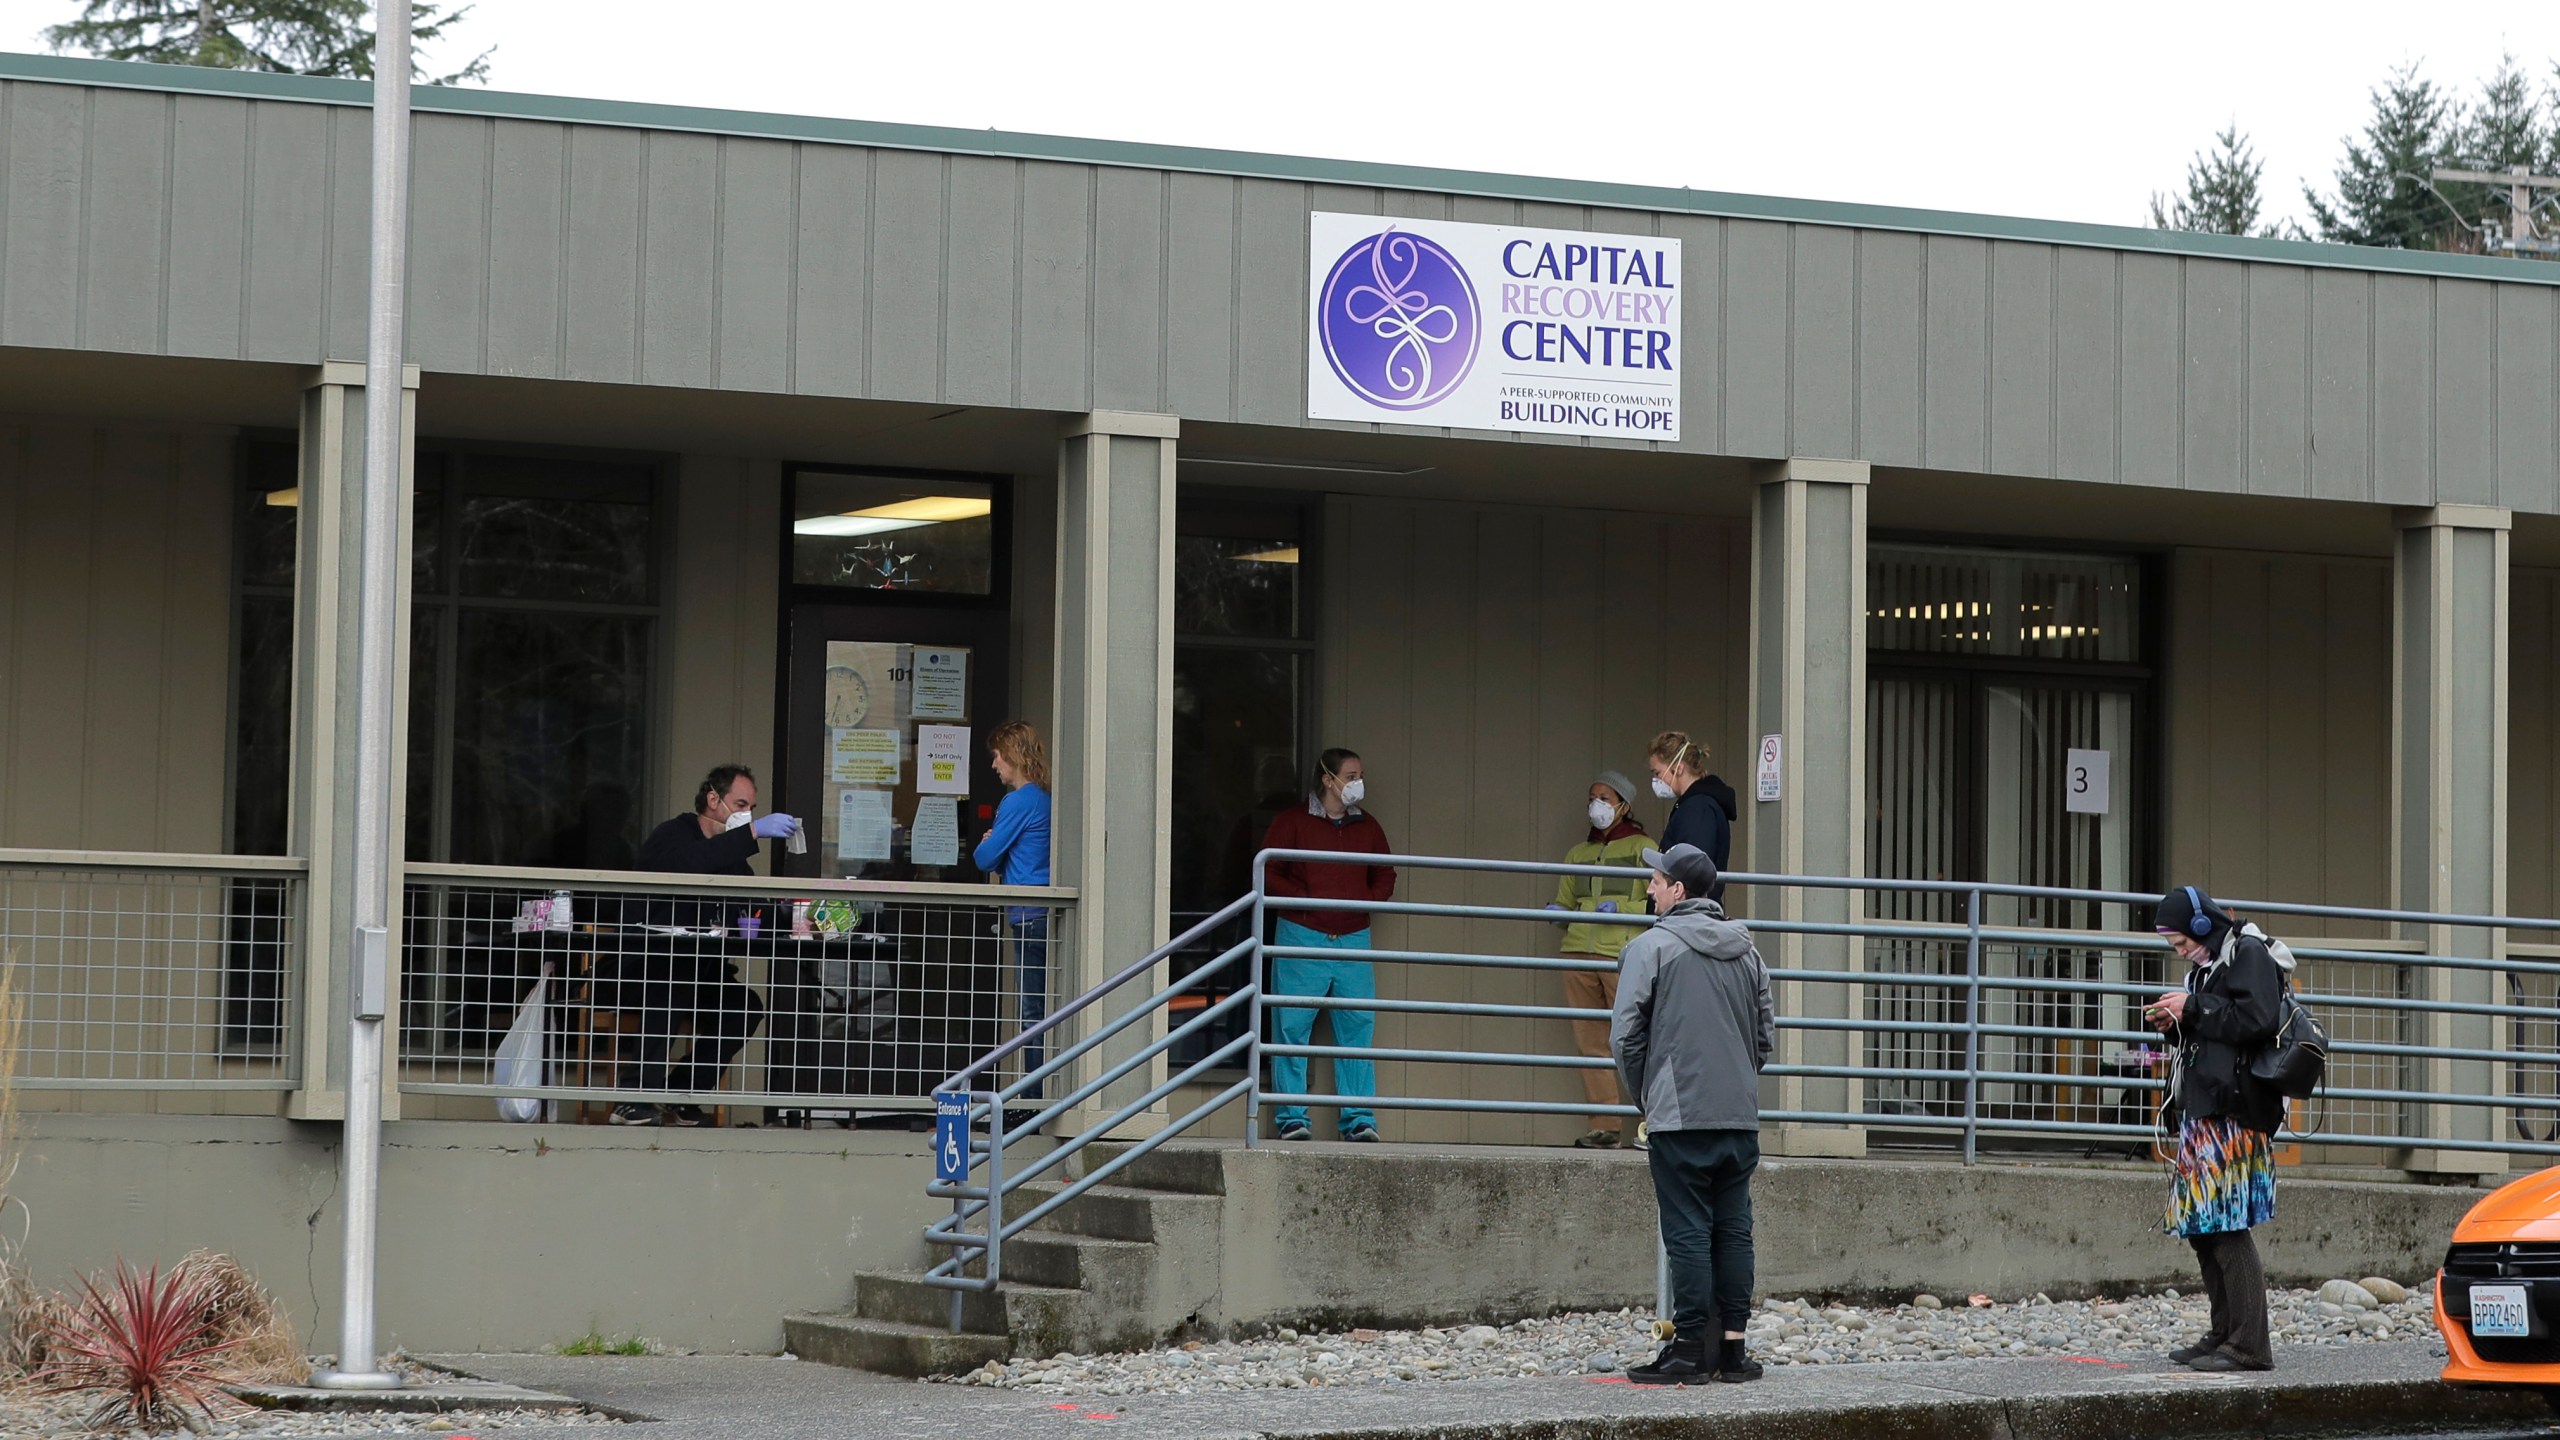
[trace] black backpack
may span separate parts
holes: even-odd
[[[2293,990],[2294,957],[2284,943],[2268,936],[2252,923],[2237,930],[2263,943],[2284,977],[2275,1035],[2247,1061],[2247,1074],[2256,1082],[2290,1099],[2307,1099],[2317,1091],[2324,1077],[2329,1039],[2325,1029],[2312,1011],[2298,1000]]]

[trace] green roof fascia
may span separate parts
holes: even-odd
[[[421,85],[412,90],[412,109],[425,113],[531,120],[1185,172],[1362,188],[2023,242],[2363,271],[2560,286],[2560,263],[1776,197],[1154,144],[508,92],[471,87]],[[370,81],[0,52],[0,79],[367,108],[372,98]]]

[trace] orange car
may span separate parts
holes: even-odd
[[[2560,1408],[2560,1166],[2511,1182],[2479,1201],[2457,1226],[2436,1286],[2435,1315],[2450,1356],[2442,1380],[2457,1385],[2536,1386]]]

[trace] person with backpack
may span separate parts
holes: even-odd
[[[2197,886],[2169,890],[2155,910],[2155,928],[2190,967],[2182,988],[2166,992],[2146,1006],[2145,1019],[2168,1038],[2175,1060],[2170,1094],[2181,1116],[2164,1229],[2188,1241],[2196,1254],[2210,1306],[2209,1331],[2195,1343],[2169,1353],[2172,1360],[2203,1372],[2265,1371],[2273,1366],[2263,1265],[2250,1231],[2275,1217],[2275,1177],[2272,1137],[2283,1121],[2283,1095],[2250,1075],[2250,1063],[2276,1039],[2286,994],[2286,978],[2269,944],[2254,926],[2242,927]]]
[[[1571,875],[1560,877],[1555,897],[1545,908],[1571,915],[1633,915],[1645,913],[1649,875],[1642,857],[1651,840],[1630,810],[1635,788],[1623,773],[1604,769],[1589,786],[1586,814],[1591,824],[1586,839],[1568,850],[1566,865],[1628,867],[1626,879]],[[1600,920],[1556,921],[1565,927],[1558,953],[1567,961],[1606,962],[1607,968],[1561,971],[1566,1004],[1574,1009],[1612,1011],[1617,996],[1617,958],[1639,927]],[[1586,1058],[1608,1059],[1611,1055],[1608,1019],[1572,1020],[1577,1050]],[[1573,1143],[1578,1148],[1617,1148],[1622,1138],[1622,1117],[1596,1112],[1588,1117],[1589,1129]],[[1581,1071],[1588,1099],[1594,1106],[1627,1104],[1612,1069],[1591,1068]]]

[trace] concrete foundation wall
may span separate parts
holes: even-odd
[[[546,1350],[593,1331],[711,1352],[778,1351],[785,1310],[843,1308],[858,1270],[916,1264],[933,1207],[922,1192],[930,1171],[929,1135],[861,1131],[616,1131],[593,1127],[452,1122],[394,1122],[384,1147],[378,1324],[383,1346],[423,1351]],[[23,1164],[10,1193],[29,1207],[29,1255],[38,1283],[52,1287],[116,1260],[166,1265],[198,1246],[233,1253],[276,1294],[318,1349],[335,1338],[342,1227],[335,1127],[267,1119],[33,1116]]]
[[[1393,1150],[1226,1150],[1222,1281],[1208,1325],[1224,1330],[1309,1321],[1395,1324],[1504,1319],[1576,1308],[1652,1305],[1656,1206],[1642,1157],[1486,1147],[1437,1151],[1426,1165]],[[2158,1167],[2054,1167],[1854,1161],[1765,1160],[1754,1187],[1759,1296],[1837,1295],[1908,1298],[1912,1293],[2077,1296],[2197,1283],[2192,1251],[2159,1231],[2167,1182]],[[2432,1276],[2455,1224],[2483,1192],[2472,1188],[2286,1179],[2279,1182],[2278,1219],[2257,1232],[2271,1282],[2297,1284],[2378,1273],[2412,1283]]]

